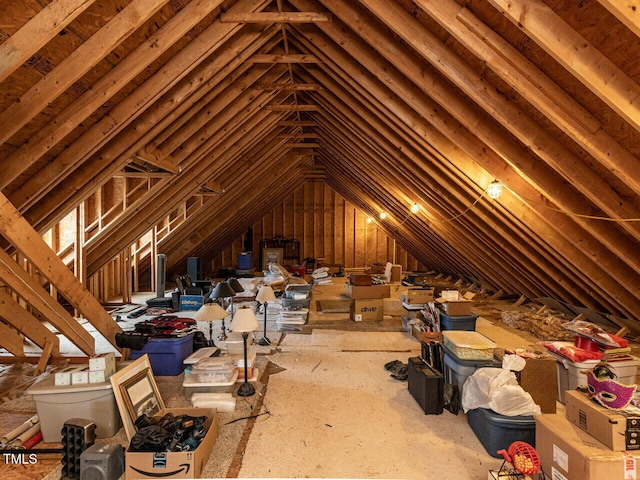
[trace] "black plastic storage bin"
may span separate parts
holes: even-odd
[[[418,403],[426,414],[442,414],[444,406],[444,399],[443,395],[444,381],[443,375],[425,363],[418,357],[410,357],[408,360],[408,388],[410,393]]]
[[[440,311],[440,326],[441,330],[454,330],[475,331],[476,327],[476,321],[479,315],[459,316],[449,316],[444,314]]]
[[[509,416],[501,415],[489,409],[477,408],[467,412],[468,423],[484,447],[488,454],[496,458],[504,458],[496,452],[502,449],[507,450],[510,445],[516,441],[523,441],[535,447],[535,421],[533,416]]]

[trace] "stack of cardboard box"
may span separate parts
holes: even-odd
[[[383,303],[383,299],[390,297],[391,288],[389,284],[369,285],[354,285],[348,282],[345,286],[346,296],[351,299],[350,304],[350,311],[351,319],[355,321],[382,321],[384,313]]]

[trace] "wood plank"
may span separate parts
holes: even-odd
[[[319,105],[303,104],[285,104],[281,105],[268,105],[264,108],[271,111],[282,112],[299,111],[303,112],[314,111],[319,111],[323,109]]]
[[[331,22],[333,17],[330,13],[316,12],[269,12],[239,13],[222,13],[220,16],[221,23],[306,23]]]
[[[487,0],[492,5],[540,46],[550,55],[635,128],[640,132],[640,86],[620,69],[552,10],[539,0]]]
[[[15,329],[4,323],[0,322],[0,346],[14,355],[24,355],[24,337]]]
[[[47,278],[71,304],[75,308],[84,315],[91,324],[116,348],[115,334],[121,332],[121,329],[98,302],[62,262],[8,200],[5,196],[0,194],[0,233],[34,264],[38,268],[39,272]],[[85,330],[76,323],[75,329]]]
[[[254,54],[245,61],[252,63],[269,63],[267,64],[276,63],[323,63],[317,56],[308,54]]]
[[[72,317],[64,310],[60,304],[49,296],[39,284],[4,251],[0,248],[0,278],[28,304],[32,306],[84,353],[88,355],[93,355],[95,342],[94,338]],[[34,322],[37,319],[28,317],[23,320],[31,324],[27,327],[33,331],[37,329]]]
[[[48,105],[100,61],[129,36],[163,6],[167,0],[134,0],[102,28],[88,39],[50,73],[32,87],[15,102],[0,114],[0,122],[6,126],[0,132],[0,143],[4,143]],[[8,172],[7,176],[3,175],[0,183],[3,188],[15,178]],[[104,92],[97,92],[93,95],[104,94]],[[103,102],[107,99],[102,97]],[[23,165],[22,170],[27,167]]]
[[[53,349],[53,345],[51,342],[47,342],[38,362],[33,374],[34,377],[38,377],[42,373],[44,372],[49,361],[51,357]]]
[[[37,52],[70,23],[90,6],[96,0],[54,0],[46,6],[26,24],[6,40],[0,47],[0,83],[16,70],[29,58]]]
[[[36,318],[9,295],[5,288],[0,288],[0,300],[1,312],[0,317],[9,324],[38,346],[43,349],[48,342],[52,344],[53,348],[52,352],[57,355],[59,352],[59,340],[57,336],[48,329]]]
[[[323,90],[323,86],[319,84],[286,84],[268,85],[261,84],[254,86],[255,89],[266,90],[291,91],[319,91]]]
[[[597,0],[632,31],[638,36],[640,36],[640,0],[626,0],[622,1],[618,0]]]

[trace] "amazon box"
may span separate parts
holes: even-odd
[[[206,416],[205,427],[208,431],[195,451],[149,452],[126,451],[125,456],[126,469],[125,474],[127,480],[136,479],[152,479],[199,478],[217,440],[219,420],[216,409],[200,408],[166,408],[157,388],[148,356],[144,354],[126,367],[112,375],[110,379],[127,438],[129,442],[136,432],[134,424],[136,418],[143,413],[155,417],[171,413],[175,415]]]

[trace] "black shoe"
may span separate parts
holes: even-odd
[[[386,370],[395,372],[404,365],[403,364],[402,362],[398,360],[394,360],[385,364],[384,367]]]

